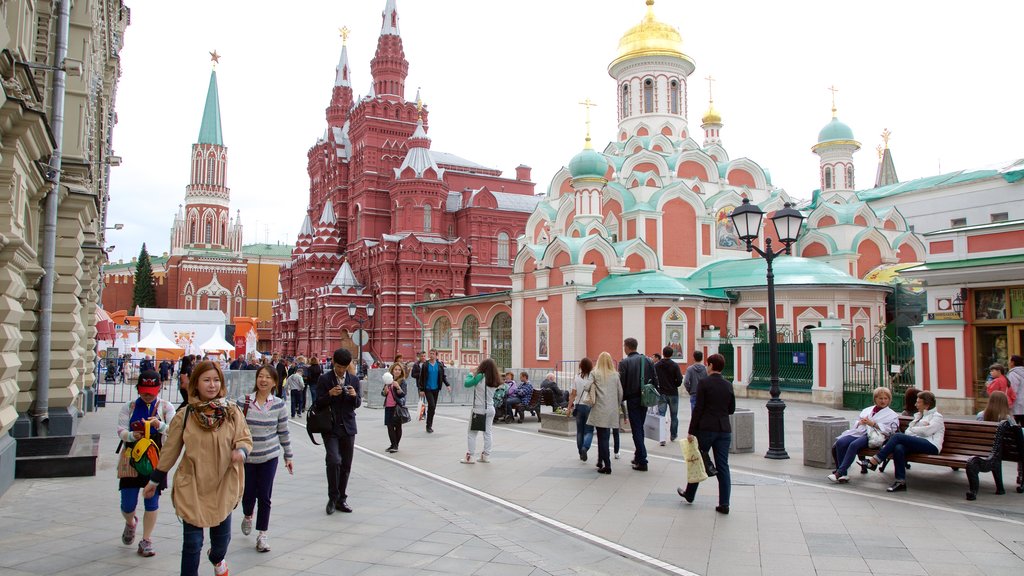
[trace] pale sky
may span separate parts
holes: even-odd
[[[820,129],[831,119],[830,85],[837,86],[838,117],[852,128],[863,149],[855,155],[858,189],[873,185],[881,130],[888,127],[897,172],[901,180],[990,165],[1022,157],[1024,78],[1020,71],[1024,2],[980,0],[974,2],[866,0],[855,2],[732,0],[657,0],[656,17],[680,29],[684,52],[697,63],[688,85],[689,130],[701,142],[700,118],[708,106],[707,74],[714,76],[714,104],[723,117],[722,142],[732,158],[748,157],[771,172],[773,183],[797,198],[808,198],[818,185],[817,157],[810,152]],[[124,230],[107,232],[113,261],[137,256],[143,241],[154,256],[168,250],[170,228],[189,179],[189,153],[198,135],[211,67],[208,51],[223,55],[217,69],[232,211],[241,210],[245,242],[294,242],[308,203],[307,151],[322,134],[341,47],[338,27],[352,28],[348,44],[355,96],[366,94],[385,0],[304,0],[291,2],[211,0],[131,1],[131,23],[125,35],[113,147],[124,163],[112,169],[109,225],[124,223]],[[406,98],[413,101],[418,86],[430,111],[431,146],[501,170],[510,178],[520,163],[532,166],[538,194],[545,192],[555,172],[582,148],[585,131],[582,99],[594,99],[592,133],[598,150],[616,136],[615,83],[606,73],[622,34],[645,16],[644,0],[398,0],[401,33],[409,66]]]

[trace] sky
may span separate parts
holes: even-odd
[[[740,0],[656,0],[656,18],[680,29],[684,53],[697,63],[688,83],[689,130],[701,142],[700,118],[707,108],[710,74],[716,108],[723,117],[722,141],[731,158],[748,157],[771,172],[773,183],[795,198],[809,198],[818,184],[818,158],[810,152],[820,129],[831,119],[831,86],[835,86],[838,117],[852,128],[863,148],[855,155],[858,188],[873,184],[882,129],[891,130],[890,146],[900,180],[987,166],[1024,157],[1023,76],[1018,69],[1024,43],[1017,27],[1024,18],[1024,2],[933,0],[833,2]],[[108,226],[125,225],[106,234],[113,261],[136,257],[143,242],[154,256],[169,250],[170,227],[189,180],[189,155],[198,135],[211,68],[210,50],[222,55],[217,71],[232,213],[240,209],[245,242],[294,243],[310,197],[305,154],[322,134],[341,47],[340,26],[352,29],[348,44],[355,96],[366,94],[385,0],[297,0],[293,2],[214,0],[125,0],[132,12],[122,51],[113,145],[123,164],[112,169]],[[597,149],[616,137],[615,81],[606,73],[623,33],[644,18],[645,0],[398,0],[401,33],[409,66],[405,97],[413,101],[418,87],[428,111],[432,147],[498,169],[513,178],[517,164],[531,165],[537,193],[546,193],[553,175],[582,149],[585,132],[583,99],[593,99],[592,134]]]

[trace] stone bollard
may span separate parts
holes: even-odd
[[[732,438],[729,451],[731,453],[749,453],[754,451],[754,438],[755,434],[754,423],[754,414],[751,409],[737,408],[734,414],[729,417],[732,430]]]
[[[803,433],[804,465],[820,468],[834,469],[835,465],[832,454],[831,448],[836,438],[850,427],[850,423],[847,419],[836,416],[815,416],[806,418],[803,422]]]

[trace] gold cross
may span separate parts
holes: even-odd
[[[709,87],[709,102],[713,102],[712,89],[712,83],[716,80],[710,75],[706,76],[708,77],[703,78],[708,81]]]
[[[832,84],[828,89],[832,94],[832,111],[834,117],[836,113],[835,93],[840,90]]]
[[[211,52],[209,52],[211,59],[215,66],[216,65],[221,57],[215,50]]]
[[[889,148],[888,144],[891,133],[886,127],[882,132],[881,136],[883,140],[884,144],[884,146],[887,150]]]
[[[586,148],[591,148],[590,141],[591,143],[590,130],[591,123],[590,114],[590,108],[598,105],[595,103],[588,97],[583,101],[579,102],[579,104],[585,106],[586,110]]]
[[[883,159],[883,149],[882,145],[878,145],[876,148],[879,160]]]
[[[343,45],[347,45],[347,40],[350,35],[351,31],[347,26],[342,26],[344,27],[339,28],[339,33],[343,40]]]

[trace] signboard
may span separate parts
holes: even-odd
[[[953,312],[940,312],[936,313],[928,313],[927,316],[928,320],[961,320],[961,317],[957,313]]]
[[[369,340],[369,334],[365,330],[359,329],[351,334],[351,338],[354,344],[358,346],[364,346],[368,344]]]
[[[105,358],[117,358],[120,354],[119,349],[115,347],[108,347],[106,350]]]
[[[805,365],[807,364],[807,357],[806,352],[792,352],[793,359],[792,364]]]

